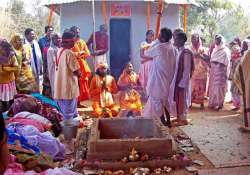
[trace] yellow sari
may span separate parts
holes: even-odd
[[[120,92],[120,103],[121,109],[130,110],[134,112],[135,113],[140,114],[140,113],[142,109],[142,105],[140,97],[141,97],[139,93],[132,87],[134,87],[138,85],[139,78],[137,74],[134,72],[133,72],[130,74],[129,74],[125,71],[123,71],[123,72],[119,78],[118,82],[118,86],[121,87],[122,90]]]
[[[39,88],[36,83],[35,78],[33,74],[30,62],[32,51],[31,45],[25,44],[22,46],[18,46],[17,42],[23,37],[19,34],[14,34],[12,37],[10,42],[13,47],[16,54],[19,70],[15,75],[16,77],[16,86],[18,93],[25,93],[38,92],[39,90]]]

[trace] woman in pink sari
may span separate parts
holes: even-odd
[[[141,64],[139,72],[139,79],[140,83],[142,86],[144,92],[146,92],[146,88],[150,71],[151,69],[152,58],[145,55],[144,52],[152,46],[154,42],[153,43],[154,37],[154,32],[152,30],[148,30],[146,33],[146,39],[145,41],[141,43],[140,50]]]
[[[223,36],[219,35],[216,35],[215,40],[215,47],[213,50],[211,57],[211,68],[210,72],[209,91],[209,105],[208,103],[209,108],[215,109],[216,110],[220,110],[223,106],[225,96],[227,89],[227,82],[229,69],[230,57],[230,52],[228,48],[225,45],[223,40],[224,40]]]
[[[190,50],[192,51],[194,58],[193,56],[194,62],[194,71],[192,77],[192,103],[200,104],[201,109],[204,109],[204,103],[206,91],[207,78],[208,70],[208,64],[207,62],[209,57],[206,55],[206,51],[204,47],[202,45],[200,37],[198,34],[193,34],[191,38],[191,40],[192,44]],[[207,58],[207,61],[204,59]]]

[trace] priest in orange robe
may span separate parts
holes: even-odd
[[[90,52],[84,40],[80,39],[80,30],[77,26],[73,26],[70,30],[75,34],[75,44],[72,50],[75,54],[78,60],[80,66],[80,70],[82,75],[80,79],[79,80],[80,95],[78,98],[78,106],[81,106],[80,102],[86,100],[88,100],[90,96],[89,93],[89,86],[88,81],[91,76],[91,71],[86,60],[90,55]],[[83,105],[82,107],[84,107]]]
[[[92,104],[93,110],[93,115],[96,117],[114,117],[118,115],[119,110],[119,106],[115,104],[114,100],[113,99],[113,95],[117,93],[118,89],[114,78],[110,75],[108,75],[108,65],[105,63],[99,63],[97,67],[96,74],[92,79],[90,85],[90,93],[91,99],[93,102],[93,106]]]

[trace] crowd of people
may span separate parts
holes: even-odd
[[[75,26],[65,30],[62,36],[54,32],[52,26],[45,26],[45,35],[37,41],[35,31],[29,28],[24,31],[24,36],[20,34],[14,34],[9,42],[4,39],[0,39],[0,83],[1,113],[8,110],[13,102],[16,94],[29,94],[41,91],[43,95],[56,101],[65,119],[75,118],[78,114],[77,107],[85,107],[81,102],[87,100],[92,100],[93,116],[98,117],[133,116],[140,116],[154,118],[160,118],[164,124],[171,125],[170,116],[177,117],[173,122],[177,125],[187,124],[187,113],[192,104],[199,104],[201,109],[205,109],[204,102],[208,98],[208,107],[215,110],[222,110],[229,80],[231,80],[232,101],[234,106],[233,110],[240,109],[242,90],[238,88],[242,83],[238,83],[234,76],[241,59],[249,48],[249,37],[241,43],[240,38],[236,38],[227,46],[222,35],[216,35],[209,49],[204,46],[204,40],[195,32],[191,37],[191,46],[187,45],[187,34],[180,28],[172,32],[169,28],[162,28],[157,39],[152,29],[146,32],[146,38],[140,47],[141,66],[138,74],[134,71],[132,63],[124,64],[124,69],[117,82],[111,74],[107,62],[108,42],[107,25],[101,25],[99,31],[95,33],[96,43],[94,47],[93,33],[87,42],[80,38],[80,28]],[[93,57],[94,70],[92,72],[86,60]],[[146,103],[144,107],[141,96],[145,97]]]
[[[208,100],[208,108],[217,111],[223,108],[228,87],[230,87],[231,99],[233,105],[232,110],[239,110],[241,105],[244,104],[245,127],[248,127],[248,107],[249,101],[247,80],[248,75],[246,65],[241,62],[248,62],[250,41],[248,36],[242,43],[238,37],[227,45],[223,36],[219,34],[215,36],[213,41],[208,48],[204,46],[204,39],[197,33],[192,34],[190,45],[186,44],[187,36],[182,29],[177,29],[172,33],[170,29],[163,28],[158,39],[153,41],[154,32],[149,30],[146,34],[146,42],[143,42],[141,48],[141,66],[139,74],[141,84],[148,98],[143,111],[143,117],[151,117],[160,118],[163,123],[168,126],[175,125],[183,125],[187,124],[187,113],[192,104],[199,104],[202,111],[205,107],[205,101]],[[244,77],[240,68],[240,64],[244,65]],[[174,116],[177,118],[170,122],[170,116]]]
[[[9,42],[1,37],[0,42],[0,115],[0,158],[1,162],[0,169],[0,174],[24,174],[28,169],[30,174],[35,174],[42,172],[45,174],[57,173],[62,174],[75,174],[64,168],[56,168],[53,161],[64,160],[66,154],[72,153],[72,145],[69,145],[66,139],[64,145],[58,137],[62,131],[62,120],[70,119],[78,115],[76,98],[78,97],[79,101],[83,98],[88,99],[88,91],[86,92],[88,85],[88,77],[91,74],[85,59],[90,55],[88,48],[85,42],[79,39],[79,28],[75,27],[65,31],[62,37],[59,33],[53,33],[53,26],[45,26],[45,36],[41,38],[37,41],[35,31],[29,28],[24,31],[24,36],[21,34],[13,34]],[[78,86],[78,81],[81,87]],[[82,90],[80,94],[79,89]]]
[[[170,127],[188,124],[187,116],[189,108],[194,104],[199,104],[202,111],[205,107],[205,101],[208,100],[208,107],[216,111],[223,108],[226,93],[230,81],[232,98],[233,110],[239,110],[242,103],[244,107],[245,126],[248,127],[248,120],[250,116],[250,91],[249,87],[250,41],[250,36],[242,42],[237,37],[227,45],[222,35],[216,35],[209,48],[204,46],[204,41],[199,34],[195,33],[191,35],[191,45],[187,44],[187,34],[181,29],[171,30],[167,28],[162,28],[157,38],[152,30],[146,31],[146,38],[140,46],[140,71],[136,73],[131,62],[126,64],[118,80],[113,77],[107,62],[108,42],[107,25],[101,25],[100,30],[95,33],[96,43],[92,34],[87,42],[80,38],[80,28],[75,26],[65,30],[62,35],[55,32],[52,26],[45,26],[45,35],[37,41],[35,31],[28,27],[23,34],[14,34],[8,42],[6,39],[0,38],[0,115],[7,111],[9,118],[8,131],[10,138],[16,138],[15,132],[19,132],[27,136],[27,140],[21,144],[36,152],[40,149],[56,159],[64,156],[64,148],[59,141],[53,138],[51,134],[43,132],[48,130],[48,124],[54,136],[59,136],[62,129],[59,122],[63,120],[69,120],[79,116],[77,107],[86,107],[81,102],[91,99],[93,111],[92,115],[99,118],[104,117],[136,117],[155,118],[160,119],[163,124]],[[1,150],[0,159],[4,160],[4,153],[8,154],[6,144],[7,140],[3,117],[1,115],[0,136]],[[27,143],[31,133],[23,132],[32,130],[38,138],[39,148],[32,147]],[[52,143],[49,147],[42,144],[41,138],[48,140]],[[88,66],[87,58],[93,58],[93,70]],[[6,169],[6,164],[0,164],[0,170]],[[13,122],[21,124],[28,123],[31,125],[13,125]],[[171,115],[176,118],[171,120]],[[58,152],[50,151],[56,149]],[[28,95],[33,93],[33,97]]]

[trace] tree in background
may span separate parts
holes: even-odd
[[[41,1],[42,0],[33,0],[32,2],[32,6],[34,10],[34,15],[37,19],[38,25],[43,27],[38,28],[40,29],[39,31],[39,35],[45,34],[44,33],[44,28],[48,23],[48,19],[49,13],[50,13],[48,8],[42,7],[39,6],[39,5]],[[60,25],[59,20],[59,16],[54,13],[52,20],[52,24],[54,27],[56,29],[54,30],[59,32],[59,27]]]
[[[35,0],[31,2],[32,4],[32,14],[29,13],[25,11],[25,1],[21,0],[11,0],[9,4],[6,9],[0,11],[0,23],[2,27],[1,26],[0,36],[8,39],[15,33],[23,33],[26,28],[33,28],[36,32],[38,36],[39,37],[43,35],[44,33],[44,28],[47,24],[47,22],[49,11],[47,8],[38,6],[41,0]],[[56,14],[55,16],[54,14],[52,24],[57,32],[59,29],[59,18]]]
[[[12,19],[10,14],[9,13],[4,10],[6,9],[0,9],[0,25],[1,23],[0,37],[9,38],[14,30],[15,28],[15,23],[13,19]]]
[[[234,12],[224,20],[224,22],[220,24],[220,28],[219,32],[222,33],[229,42],[233,40],[236,36],[240,37],[241,39],[245,39],[246,37],[250,35],[250,17],[247,15],[245,15],[244,11],[241,6],[238,6],[234,8]]]
[[[200,33],[202,37],[204,37],[207,43],[211,43],[216,33],[220,33],[224,35],[227,41],[231,41],[234,37],[238,36],[243,39],[250,34],[250,18],[244,12],[243,8],[239,5],[233,3],[226,0],[211,0],[209,1],[198,1],[201,7],[193,7],[189,8],[188,14],[187,27],[188,33],[189,35],[194,32]],[[182,15],[183,13],[182,9],[181,11]]]

